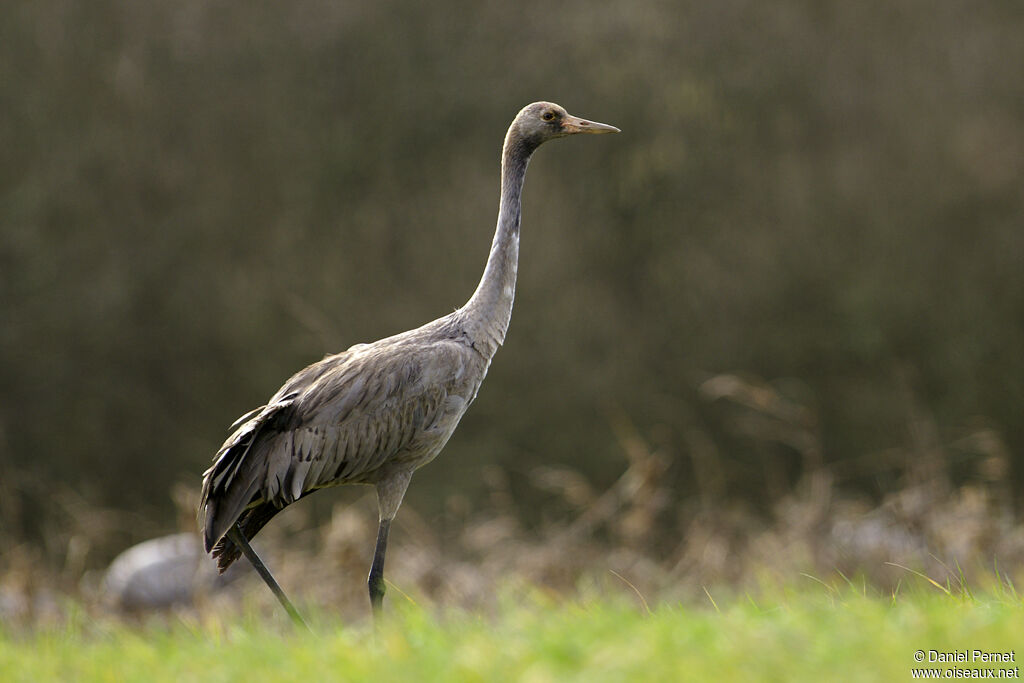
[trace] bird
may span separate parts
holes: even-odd
[[[529,161],[541,143],[571,135],[618,133],[619,128],[573,116],[558,104],[540,101],[521,108],[509,127],[502,146],[500,200],[496,227],[482,278],[465,305],[423,326],[369,343],[361,343],[312,364],[296,373],[262,406],[240,417],[203,476],[198,518],[206,552],[212,555],[222,573],[243,553],[297,624],[305,622],[247,541],[285,507],[320,489],[348,483],[375,486],[379,511],[378,533],[367,585],[373,617],[380,615],[385,589],[383,574],[389,531],[414,472],[440,453],[478,392],[497,349],[504,343],[513,305],[519,253],[522,191]]]
[[[101,585],[104,603],[130,613],[141,613],[150,610],[193,604],[199,597],[222,589],[240,576],[236,564],[225,574],[218,575],[213,565],[206,562],[200,537],[193,531],[153,538],[132,546],[118,555],[111,563],[105,573]]]

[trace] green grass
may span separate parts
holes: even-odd
[[[1024,604],[1011,592],[949,594],[923,584],[897,596],[869,596],[849,586],[841,590],[822,585],[761,597],[716,595],[698,607],[660,604],[647,611],[637,602],[594,601],[556,602],[539,592],[520,591],[493,615],[423,609],[393,595],[387,622],[376,634],[368,625],[343,625],[325,613],[313,614],[314,635],[295,632],[281,614],[270,618],[250,616],[228,622],[169,618],[139,626],[90,618],[79,610],[61,627],[0,631],[0,680],[7,681],[310,681],[343,680],[406,681],[434,680],[475,681],[667,681],[682,680],[853,681],[910,680],[916,650],[1014,650],[1024,643]]]

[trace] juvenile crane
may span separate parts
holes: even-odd
[[[207,553],[211,551],[222,573],[244,552],[293,619],[301,623],[298,613],[247,542],[282,508],[319,489],[342,484],[367,484],[376,486],[379,508],[379,529],[367,586],[374,615],[379,613],[385,591],[383,571],[389,529],[415,470],[437,457],[478,392],[495,352],[505,339],[513,303],[518,260],[522,189],[530,156],[545,141],[570,135],[620,132],[615,127],[571,116],[558,104],[538,101],[522,108],[509,127],[502,151],[500,208],[490,253],[480,283],[464,307],[420,327],[368,344],[360,344],[308,366],[289,379],[265,405],[241,417],[204,476],[200,506],[200,521]]]

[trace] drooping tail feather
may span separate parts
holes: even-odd
[[[265,503],[244,511],[238,520],[238,526],[246,539],[252,539],[261,528],[281,510],[274,505],[269,503]],[[214,546],[212,550],[212,557],[216,560],[219,573],[224,573],[231,564],[241,556],[241,550],[225,535]]]
[[[268,457],[275,445],[275,437],[280,432],[281,422],[289,419],[291,404],[290,397],[262,408],[257,416],[251,418],[236,429],[221,448],[212,466],[205,472],[200,503],[200,525],[203,532],[205,550],[210,553],[236,521],[241,522],[248,507],[260,501],[261,483],[265,481]]]
[[[207,552],[212,552],[213,547],[236,522],[240,522],[245,514],[247,506],[254,502],[253,498],[258,490],[258,481],[251,475],[246,482],[237,482],[224,494],[216,498],[210,498],[204,501],[203,513],[204,517],[203,524],[204,546]]]

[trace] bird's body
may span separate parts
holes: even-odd
[[[381,575],[389,525],[401,502],[413,472],[439,454],[477,394],[495,352],[504,340],[511,314],[518,258],[521,190],[530,155],[545,140],[575,133],[618,132],[615,128],[571,117],[560,106],[540,101],[524,108],[509,127],[502,155],[502,192],[497,226],[484,274],[477,289],[464,307],[420,327],[368,344],[359,344],[307,367],[291,377],[264,406],[242,417],[205,474],[200,509],[206,550],[212,552],[222,572],[248,547],[246,542],[281,509],[317,489],[343,484],[369,484],[377,487],[381,525],[370,581],[371,602],[378,609],[384,590]]]
[[[370,344],[359,344],[342,353],[329,356],[294,375],[266,404],[239,426],[222,448],[206,480],[206,541],[221,539],[221,546],[213,548],[223,569],[238,555],[223,534],[237,520],[250,539],[257,529],[246,525],[262,524],[282,508],[316,489],[343,484],[372,484],[382,490],[381,510],[393,516],[412,472],[438,455],[479,389],[492,356],[475,344],[456,312],[420,327]]]

